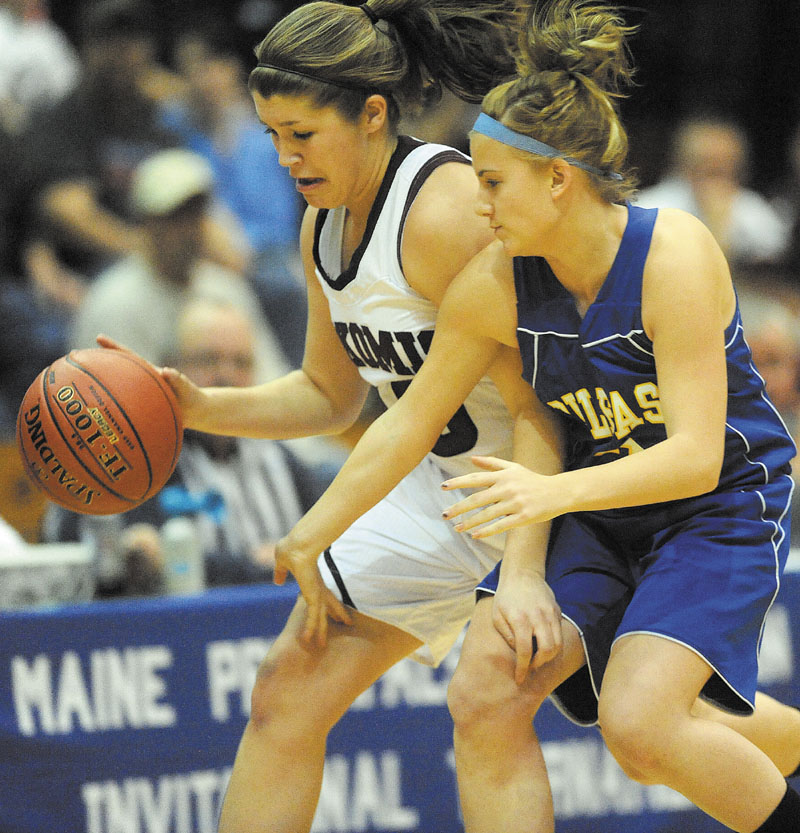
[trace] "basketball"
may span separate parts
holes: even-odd
[[[159,492],[175,468],[182,446],[183,427],[179,406],[172,390],[152,367],[134,354],[124,351],[98,348],[72,351],[45,368],[28,388],[17,415],[17,445],[28,476],[52,501],[66,508],[84,514],[104,515],[130,510]]]

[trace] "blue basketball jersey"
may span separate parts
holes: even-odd
[[[643,506],[567,514],[554,520],[547,563],[547,579],[567,620],[580,632],[588,664],[553,692],[553,700],[568,717],[585,726],[597,722],[597,702],[605,669],[615,641],[629,634],[652,634],[686,646],[706,660],[713,672],[700,695],[728,711],[745,714],[752,713],[758,673],[758,648],[766,616],[776,597],[789,546],[788,512],[793,486],[789,471],[795,448],[786,427],[766,395],[763,382],[752,363],[737,309],[725,333],[728,387],[724,459],[719,484],[710,494]],[[642,278],[658,210],[629,206],[627,225],[616,258],[594,303],[581,319],[573,300],[542,258],[514,258],[518,309],[518,337],[525,375],[542,401],[558,412],[566,432],[568,469],[604,464],[666,440],[652,345],[644,331],[641,316]],[[498,585],[498,567],[480,584],[480,592],[495,593]]]
[[[605,463],[665,440],[666,434],[659,397],[652,343],[644,332],[641,316],[642,277],[658,210],[629,206],[628,222],[614,263],[593,304],[581,319],[571,294],[561,285],[542,257],[514,258],[515,283],[518,300],[518,338],[526,377],[541,400],[559,413],[567,433],[569,469]],[[778,473],[787,473],[796,449],[784,423],[765,393],[764,382],[753,366],[738,308],[725,333],[728,382],[728,401],[724,461],[717,492],[764,484]]]

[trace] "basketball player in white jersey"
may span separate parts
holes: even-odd
[[[256,50],[259,63],[249,78],[256,111],[308,206],[300,236],[308,287],[309,316],[303,368],[257,388],[196,389],[175,373],[168,377],[178,392],[187,427],[222,434],[283,438],[342,432],[358,417],[370,384],[390,408],[422,365],[432,339],[438,305],[452,279],[491,238],[490,228],[473,210],[477,183],[468,158],[450,148],[397,135],[401,106],[422,104],[443,86],[473,102],[514,68],[507,52],[513,2],[470,0],[460,9],[438,0],[374,0],[357,8],[319,1],[300,7],[277,23]],[[303,594],[263,663],[253,691],[251,716],[241,741],[220,820],[223,833],[301,833],[310,829],[321,785],[327,733],[356,698],[398,660],[412,654],[423,662],[436,663],[446,654],[472,613],[475,586],[500,558],[502,544],[476,544],[445,525],[440,516],[452,499],[439,488],[444,478],[471,470],[470,454],[511,454],[511,422],[496,384],[482,379],[440,437],[426,440],[433,452],[385,499],[312,557],[284,554],[275,567],[279,583],[291,570]],[[521,368],[515,350],[496,360],[491,374],[514,380],[505,396],[513,397]]]

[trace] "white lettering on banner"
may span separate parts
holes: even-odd
[[[65,651],[57,663],[45,654],[39,654],[31,661],[19,655],[11,659],[11,680],[18,729],[22,735],[33,736],[39,731],[47,735],[67,734],[79,727],[86,732],[128,728],[162,728],[174,725],[177,718],[173,706],[161,700],[167,693],[166,684],[160,673],[172,666],[172,654],[168,646],[152,646],[98,649],[91,652],[88,659],[88,672],[76,651]]]
[[[206,647],[206,657],[210,710],[213,718],[219,722],[231,720],[231,709],[230,696],[234,694],[239,698],[239,713],[245,717],[249,716],[251,708],[250,696],[256,677],[257,670],[274,640],[255,637],[236,640],[224,640],[209,643]]]
[[[677,792],[661,786],[644,786],[633,781],[626,776],[605,746],[601,738],[597,736],[584,739],[542,743],[542,749],[550,780],[556,818],[571,818],[580,816],[629,815],[637,814],[646,810],[664,812],[686,810],[692,807],[689,801]]]
[[[413,706],[440,706],[446,704],[449,675],[438,673],[435,669],[410,661],[397,664],[384,673],[380,680],[379,702],[383,708],[394,708],[400,705]]]
[[[147,778],[129,778],[121,782],[109,781],[85,783],[82,788],[82,797],[86,814],[86,833],[214,833],[231,769],[226,768],[219,770],[202,770],[180,775],[163,775],[155,784]]]
[[[333,755],[326,759],[320,799],[311,829],[312,833],[355,833],[369,829],[390,831],[394,833],[416,829],[419,823],[419,813],[415,808],[402,806],[401,774],[401,761],[398,752],[387,750],[378,755],[369,751],[358,752],[353,761],[342,755]]]
[[[790,682],[794,675],[795,666],[793,650],[792,633],[789,612],[785,606],[776,603],[772,608],[765,622],[762,642],[759,654],[759,670],[758,681],[761,686]]]

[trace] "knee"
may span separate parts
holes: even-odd
[[[279,731],[285,735],[321,728],[329,723],[326,719],[325,698],[316,698],[312,690],[315,684],[313,677],[306,672],[302,657],[297,657],[289,650],[273,654],[271,651],[258,667],[250,698],[250,726],[256,730]]]
[[[518,686],[513,679],[513,667],[465,667],[460,664],[456,669],[448,688],[447,703],[456,731],[463,735],[485,726],[491,727],[496,734],[499,726],[520,723],[529,723],[549,692],[541,692],[533,674],[523,686]]]
[[[483,708],[481,693],[473,680],[469,679],[467,674],[461,670],[461,666],[457,666],[447,690],[447,705],[455,727],[457,730],[474,724]]]
[[[256,726],[264,725],[274,719],[276,712],[280,710],[283,691],[280,681],[283,674],[281,664],[268,656],[262,662],[257,671],[250,697],[250,722]]]
[[[661,724],[657,715],[633,702],[608,704],[601,696],[598,709],[600,729],[607,747],[619,765],[628,777],[642,784],[663,784],[663,762],[665,751],[663,733],[658,728]]]

